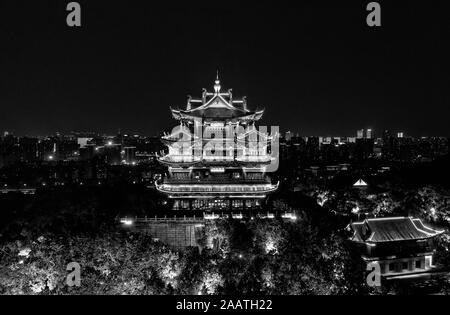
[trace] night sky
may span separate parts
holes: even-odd
[[[200,96],[202,87],[212,89],[215,72],[219,70],[223,88],[232,88],[235,96],[247,95],[250,108],[266,108],[261,125],[279,125],[282,131],[290,130],[305,135],[356,135],[356,129],[371,127],[379,133],[385,128],[417,136],[427,135],[450,136],[449,114],[450,38],[450,11],[438,1],[423,1],[417,4],[410,1],[379,1],[382,7],[382,27],[376,30],[366,25],[366,6],[369,1],[300,1],[292,2],[272,1],[186,1],[182,2],[164,1],[79,1],[82,8],[82,28],[69,28],[66,24],[66,0],[43,1],[1,0],[0,8],[0,130],[9,130],[19,135],[40,135],[77,130],[91,130],[113,134],[120,128],[125,132],[152,135],[171,128],[177,123],[170,117],[169,106],[185,107],[187,95]]]

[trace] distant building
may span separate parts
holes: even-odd
[[[125,147],[124,150],[124,159],[126,164],[132,164],[136,163],[136,147]]]
[[[37,160],[38,156],[38,142],[36,138],[22,137],[24,138],[19,138],[19,151],[20,161],[25,162],[33,162]]]
[[[83,148],[88,145],[88,144],[93,138],[82,137],[78,137],[77,140],[77,142],[80,148]]]
[[[360,179],[358,181],[354,183],[353,187],[358,188],[364,188],[368,186],[368,185],[364,180]]]
[[[292,138],[293,135],[291,131],[287,131],[285,135],[285,138],[286,142],[290,142]]]
[[[93,158],[95,153],[95,147],[97,147],[93,144],[86,144],[85,146],[81,147],[80,147],[79,151],[80,159],[83,160],[89,160]]]
[[[359,129],[361,130],[357,130],[357,139],[363,139],[364,137],[364,129]]]
[[[433,264],[433,256],[434,252],[433,241],[435,237],[444,232],[435,230],[424,225],[420,219],[416,219],[409,217],[393,217],[389,218],[377,218],[367,219],[361,222],[350,223],[349,227],[353,233],[351,239],[358,247],[361,251],[362,257],[367,264],[372,263],[379,263],[381,276],[390,278],[414,274],[420,275],[432,271],[435,267]]]
[[[106,146],[104,146],[104,154],[106,163],[110,164],[111,165],[119,165],[121,162],[121,145],[108,142]]]
[[[27,195],[34,195],[36,191],[36,188],[25,188],[27,187],[21,188],[10,188],[6,186],[2,186],[4,187],[0,187],[0,192],[1,194],[16,193],[21,193]]]

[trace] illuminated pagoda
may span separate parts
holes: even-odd
[[[278,184],[273,184],[266,174],[268,167],[274,159],[271,154],[272,142],[277,135],[271,135],[256,128],[255,123],[263,117],[264,110],[252,111],[247,108],[246,98],[234,98],[231,88],[223,93],[218,75],[214,87],[214,93],[203,89],[202,97],[198,99],[188,97],[186,109],[171,109],[173,118],[179,121],[179,125],[170,133],[162,137],[162,141],[168,146],[168,154],[160,157],[159,161],[168,166],[168,171],[162,180],[156,183],[157,189],[173,200],[173,210],[245,210],[260,209],[269,193],[273,192],[278,188]]]

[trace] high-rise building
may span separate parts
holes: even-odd
[[[357,130],[357,139],[363,139],[364,137],[364,129],[359,129],[361,130]]]
[[[126,164],[132,164],[136,163],[136,147],[125,147],[124,150],[124,159]]]
[[[371,139],[374,138],[373,131],[372,129],[367,129],[366,132],[366,137],[367,139]]]
[[[285,138],[286,142],[290,142],[292,138],[292,136],[293,136],[291,131],[287,131],[285,135]]]
[[[25,137],[21,137],[23,138],[19,138],[19,144],[20,160],[23,162],[32,162],[37,160],[38,156],[38,143],[37,139],[33,138]]]
[[[105,162],[111,165],[119,165],[121,162],[121,145],[119,144],[115,144],[111,142],[108,142],[104,149]]]
[[[156,182],[156,188],[173,200],[173,210],[235,210],[258,209],[262,206],[267,195],[277,189],[278,185],[272,183],[266,173],[266,167],[271,163],[272,158],[268,150],[272,139],[268,134],[257,130],[255,123],[262,117],[264,110],[252,111],[248,109],[245,97],[241,99],[234,98],[231,90],[222,93],[219,79],[217,76],[214,87],[214,92],[203,91],[202,97],[198,99],[189,98],[185,109],[171,109],[173,117],[181,123],[172,133],[162,137],[163,142],[169,147],[168,154],[159,158],[160,162],[168,166],[168,172],[162,182]]]
[[[80,147],[79,151],[80,159],[83,160],[89,160],[93,158],[95,153],[95,145],[93,144],[86,144],[85,146],[81,147]]]

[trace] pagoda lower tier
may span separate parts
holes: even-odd
[[[278,183],[274,184],[261,172],[246,172],[245,169],[233,168],[198,168],[172,169],[163,181],[156,183],[156,188],[173,200],[173,210],[234,210],[257,209],[262,207],[267,195],[277,190]]]

